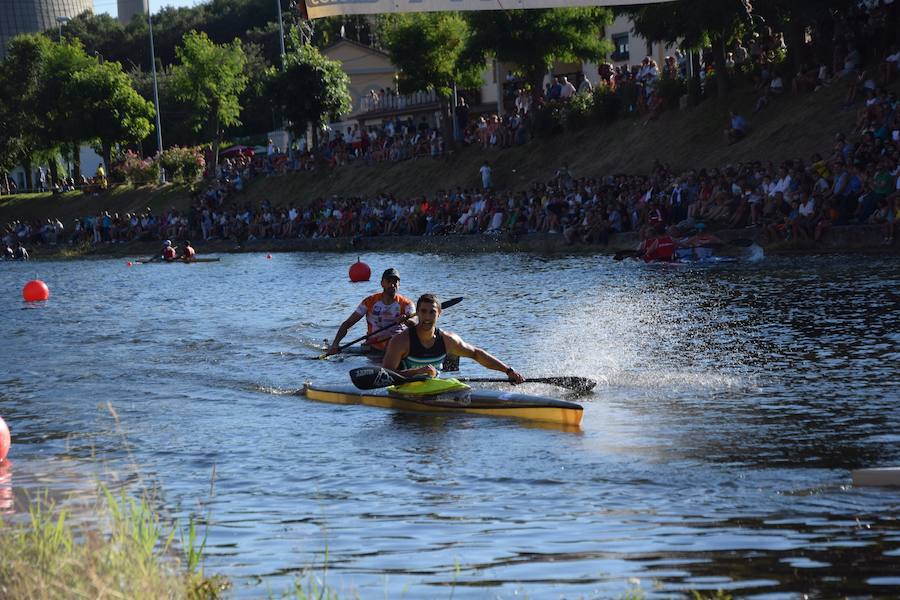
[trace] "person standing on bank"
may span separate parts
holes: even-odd
[[[381,279],[382,292],[374,294],[364,299],[351,315],[341,324],[331,345],[327,350],[326,355],[338,354],[341,340],[345,337],[350,328],[365,316],[369,333],[388,327],[386,330],[366,340],[366,344],[379,351],[383,352],[391,338],[405,329],[405,322],[413,313],[413,304],[410,299],[398,293],[400,279],[399,272],[394,268],[385,269]]]
[[[521,374],[484,350],[467,343],[454,333],[438,329],[437,322],[441,313],[441,303],[434,294],[424,294],[418,299],[416,306],[417,324],[394,336],[389,342],[382,366],[406,377],[411,377],[424,374],[430,377],[436,377],[446,355],[471,358],[486,368],[502,372],[515,384],[523,383],[525,379]]]

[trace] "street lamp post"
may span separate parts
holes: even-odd
[[[163,146],[161,130],[160,105],[159,103],[157,77],[155,62],[155,54],[152,27],[152,16],[148,10],[148,20],[150,44],[151,56],[151,66],[153,86],[153,93],[155,109],[155,118],[157,137],[158,151],[158,155],[161,156],[163,150]],[[165,183],[165,177],[164,170],[160,167],[160,182]]]
[[[58,24],[59,35],[59,39],[60,43],[62,39],[62,28],[63,24],[70,22],[70,17],[66,16],[57,16],[56,21]]]
[[[286,70],[285,69],[285,53],[284,32],[282,15],[281,4],[281,0],[276,0],[277,8],[277,12],[279,28],[279,37],[280,45],[281,61],[282,71]]]

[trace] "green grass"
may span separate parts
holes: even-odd
[[[135,499],[122,492],[118,497],[101,487],[88,524],[73,525],[70,511],[53,503],[45,493],[30,504],[27,522],[0,524],[0,546],[3,550],[0,562],[0,597],[41,600],[55,598],[134,599],[181,598],[196,600],[219,598],[228,585],[227,580],[219,576],[207,577],[201,566],[202,544],[198,546],[193,521],[189,524],[187,536],[177,548],[173,543],[179,529],[177,525],[167,525],[160,518],[146,498]]]

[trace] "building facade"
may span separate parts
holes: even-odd
[[[149,14],[149,0],[117,0],[117,17],[119,22],[124,26],[128,25],[135,15],[139,15],[143,16]]]
[[[6,55],[8,42],[16,36],[25,33],[33,33],[58,28],[67,20],[81,14],[86,11],[93,12],[93,0],[1,0],[0,5],[0,59]]]

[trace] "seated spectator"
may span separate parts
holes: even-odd
[[[783,79],[778,73],[772,78],[768,86],[765,90],[762,96],[758,99],[754,109],[754,113],[758,112],[769,105],[774,98],[783,95],[784,91],[784,84]]]
[[[815,90],[821,89],[824,86],[830,85],[831,81],[828,68],[826,64],[823,62],[819,64],[817,75],[816,86]]]
[[[861,63],[862,59],[860,51],[854,46],[849,46],[848,44],[847,52],[844,58],[842,70],[836,75],[840,78],[855,72]]]
[[[742,139],[746,136],[748,128],[747,120],[736,111],[732,110],[729,114],[730,118],[729,128],[725,130],[725,132],[729,145],[734,143]]]
[[[883,86],[887,86],[892,80],[897,73],[900,66],[900,50],[898,50],[898,45],[893,44],[884,59],[879,66],[879,73],[881,76],[881,81]]]
[[[848,90],[844,105],[845,108],[853,104],[857,99],[865,94],[867,90],[875,91],[876,87],[876,82],[871,78],[867,77],[865,71],[860,71],[855,79],[848,86]]]
[[[819,68],[804,64],[801,68],[800,72],[795,75],[791,84],[793,94],[798,94],[815,90],[818,85],[817,81],[819,72]]]

